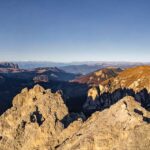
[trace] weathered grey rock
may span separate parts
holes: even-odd
[[[37,76],[33,78],[33,81],[36,83],[44,82],[48,82],[49,80],[48,75],[37,75]]]
[[[61,122],[62,119],[67,115],[68,115],[68,110],[61,97],[58,93],[54,94],[47,90],[44,90],[41,86],[37,85],[32,89],[31,90],[25,89],[23,89],[21,93],[16,96],[13,101],[13,107],[4,113],[0,118],[0,150],[30,150],[37,149],[41,150],[54,149],[54,148],[55,142],[57,146],[57,138],[64,128],[64,126]]]
[[[131,97],[126,97],[120,101],[116,104],[105,110],[101,112],[97,112],[92,115],[80,128],[73,136],[60,145],[57,149],[60,150],[115,150],[149,150],[150,146],[150,113],[140,106],[141,105],[137,102]]]

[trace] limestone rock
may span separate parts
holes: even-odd
[[[30,90],[26,88],[21,91],[21,93],[16,96],[13,101],[13,107],[5,112],[0,118],[0,150],[102,150],[115,150],[149,150],[150,146],[150,113],[146,110],[132,97],[127,96],[113,105],[109,108],[102,111],[96,112],[90,117],[86,121],[86,119],[83,113],[78,114],[74,113],[69,114],[68,110],[61,97],[60,93],[52,93],[51,90],[45,90],[42,86],[37,85],[32,89]]]
[[[50,81],[49,80],[48,76],[46,75],[39,75],[35,77],[34,76],[33,80],[35,83],[46,82]]]
[[[145,109],[141,107],[139,103],[135,101],[132,97],[126,97],[114,105],[109,108],[111,109],[107,109],[101,112],[97,112],[92,115],[80,128],[73,136],[60,145],[57,149],[60,150],[115,150],[149,150],[150,146],[150,112],[146,111]]]
[[[92,113],[96,110],[98,106],[100,106],[99,100],[100,96],[99,89],[95,87],[93,87],[89,89],[87,94],[87,96],[88,94],[87,99],[83,106],[83,109],[86,114]]]
[[[62,99],[60,95],[56,93],[52,93],[48,90],[44,90],[41,86],[37,85],[32,89],[28,90],[29,89],[23,89],[21,93],[16,96],[13,101],[13,107],[4,113],[0,118],[0,150],[32,150],[36,149],[40,150],[55,149],[52,147],[56,144],[57,146],[57,138],[62,131],[64,127],[64,126],[61,122],[62,119],[67,115],[68,115],[68,110]]]
[[[94,101],[99,95],[98,91],[96,87],[91,87],[93,88],[89,89],[88,93],[88,97],[89,97]]]

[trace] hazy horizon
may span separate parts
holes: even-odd
[[[56,0],[58,1],[48,0],[43,1],[41,0],[15,0],[9,1],[0,1],[0,61],[43,61],[62,62],[66,63],[73,62],[98,61],[114,61],[118,62],[122,61],[131,62],[149,62],[150,48],[150,22],[149,18],[150,10],[149,8],[150,4],[149,0],[142,1],[140,0],[128,0],[124,1],[116,0],[75,0],[77,1],[69,0]]]
[[[44,62],[47,63],[45,62],[51,63],[53,63],[60,64],[58,63],[63,64],[91,64],[106,63],[143,63],[147,64],[148,63],[149,65],[150,61],[113,61],[109,60],[99,61],[87,61],[89,60],[83,61],[66,61],[62,62],[64,61],[60,62],[62,61],[57,61],[43,60],[16,60],[2,61],[0,59],[0,63],[6,63],[4,62],[8,63],[6,62],[10,63],[9,62],[15,63],[19,62],[22,63],[20,62],[25,63],[31,63],[29,62],[37,63],[35,62],[39,63],[37,62],[41,63],[39,62],[44,63]]]

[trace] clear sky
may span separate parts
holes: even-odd
[[[0,61],[29,60],[41,60],[65,62],[74,61],[100,61],[104,60],[109,61],[150,61],[150,0],[0,0]]]

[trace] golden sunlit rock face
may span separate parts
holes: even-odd
[[[108,83],[112,83],[110,85],[110,91],[112,92],[117,89],[120,88],[127,88],[132,89],[136,92],[138,92],[145,88],[146,89],[147,89],[149,93],[150,91],[150,66],[137,66],[139,67],[130,68],[123,71],[114,78],[110,79],[112,80],[107,80],[101,83],[102,84],[105,86],[108,86]]]
[[[142,104],[142,106],[148,110],[150,110],[150,95],[149,97],[150,89],[150,66],[139,66],[137,67],[126,69],[118,74],[116,77],[113,77],[101,82],[98,86],[94,86],[90,88],[87,94],[87,100],[84,105],[84,109],[86,112],[91,111],[93,112],[98,110],[102,110],[110,106],[118,101],[124,97],[128,95],[129,96],[133,96],[135,99],[136,100]]]
[[[91,87],[93,88],[89,89],[88,93],[88,97],[91,97],[92,100],[95,100],[99,95],[99,94],[96,88],[95,87]]]
[[[119,68],[114,68],[108,67],[110,68],[106,68],[99,70],[96,71],[87,75],[82,76],[72,81],[73,82],[81,83],[91,85],[98,85],[102,82],[113,77],[116,77],[122,70]]]

